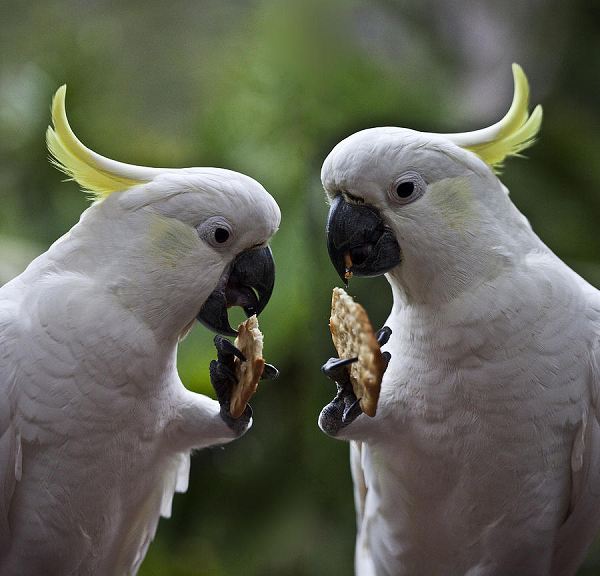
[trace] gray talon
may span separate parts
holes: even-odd
[[[345,367],[355,362],[359,359],[356,357],[354,358],[343,359],[335,358],[330,358],[322,367],[323,373],[329,378],[336,382],[342,383],[349,379],[347,368]]]
[[[269,364],[265,364],[264,367],[263,372],[261,376],[261,380],[267,379],[269,380],[273,380],[279,377],[279,372],[274,366]]]
[[[360,399],[356,399],[349,407],[344,410],[342,417],[342,422],[346,424],[352,422],[355,418],[363,412],[360,406]]]
[[[385,363],[385,367],[387,370],[387,367],[391,359],[391,353],[387,351],[386,351],[382,353]]]
[[[214,339],[214,343],[217,350],[218,358],[219,361],[226,362],[232,361],[234,356],[238,357],[242,362],[247,360],[243,353],[228,339],[221,335],[217,334]]]
[[[220,407],[221,418],[239,437],[247,430],[249,422],[252,416],[252,409],[249,404],[242,415],[236,419],[231,415],[230,408],[230,403],[231,393],[233,386],[237,381],[235,370],[234,358],[237,357],[243,361],[247,361],[245,357],[237,347],[229,340],[221,335],[217,335],[214,339],[214,343],[217,351],[217,359],[210,362],[209,370],[211,383],[215,391]]]
[[[390,337],[392,333],[392,330],[387,326],[385,326],[378,330],[375,335],[378,342],[380,346],[382,346],[388,342]]]
[[[330,358],[322,367],[323,373],[335,382],[337,387],[337,393],[335,397],[322,411],[319,419],[319,423],[322,429],[328,434],[335,437],[340,431],[340,430],[349,424],[359,416],[362,412],[359,401],[354,393],[350,380],[348,366],[359,359],[357,358],[340,359],[338,358]]]
[[[223,363],[213,360],[210,364],[209,368],[210,378],[218,400],[221,406],[224,404],[229,402],[232,386],[237,380],[234,372],[227,366]]]
[[[336,436],[345,427],[355,420],[362,412],[360,401],[354,393],[350,380],[348,367],[351,363],[356,362],[358,358],[341,359],[337,358],[330,358],[322,367],[323,373],[337,384],[337,393],[334,399],[322,410],[319,420],[319,424],[326,433],[332,436]],[[381,347],[388,342],[392,333],[389,327],[385,326],[376,332],[377,341]],[[386,369],[391,358],[391,354],[387,351],[382,353]]]
[[[237,377],[234,371],[228,366],[223,363],[216,362],[216,367],[217,377],[226,379],[233,384],[237,383]]]

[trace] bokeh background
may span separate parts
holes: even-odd
[[[323,233],[327,208],[319,177],[321,162],[336,142],[360,128],[391,124],[433,132],[457,132],[488,126],[506,113],[512,97],[511,61],[520,62],[530,79],[533,104],[543,103],[545,116],[539,143],[527,152],[528,160],[508,160],[503,177],[513,199],[545,242],[574,269],[600,288],[600,12],[598,3],[587,0],[521,0],[517,2],[421,0],[303,0],[133,0],[1,0],[0,39],[0,284],[10,279],[75,223],[87,203],[85,195],[48,164],[44,140],[52,94],[61,83],[68,83],[67,109],[72,126],[83,142],[100,153],[125,162],[154,166],[222,166],[244,172],[259,180],[279,202],[284,218],[273,244],[278,277],[272,301],[261,316],[266,358],[281,370],[279,381],[262,383],[252,402],[256,420],[249,434],[225,448],[205,450],[194,455],[189,492],[175,497],[173,518],[162,521],[140,574],[144,576],[305,575],[351,575],[355,527],[347,445],[324,435],[316,425],[319,409],[333,397],[334,387],[320,372],[320,365],[334,353],[328,328],[331,289],[340,283],[327,258]],[[199,326],[180,347],[179,362],[182,379],[190,389],[211,394],[207,365],[213,357],[212,335]],[[349,290],[367,309],[376,328],[383,324],[392,300],[385,278],[370,280],[353,279]],[[600,555],[592,553],[581,574],[600,574]]]

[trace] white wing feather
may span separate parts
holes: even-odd
[[[107,573],[123,576],[136,573],[155,534],[160,515],[170,517],[173,492],[187,490],[190,461],[189,449],[198,444],[224,443],[235,436],[220,418],[218,402],[185,391],[169,358],[159,358],[151,344],[154,337],[105,293],[95,291],[96,283],[83,275],[43,275],[44,290],[33,290],[18,306],[10,304],[27,292],[20,283],[15,293],[10,283],[2,288],[4,299],[0,313],[0,392],[4,400],[0,408],[0,489],[0,574],[36,573],[60,549],[60,562],[54,571],[63,575]],[[191,412],[198,402],[193,423],[176,415],[181,398]],[[192,425],[185,437],[178,436],[175,448],[167,427],[176,420],[179,432]],[[27,472],[19,482],[21,438]],[[19,531],[8,550],[13,530]],[[172,374],[160,372],[171,365]]]
[[[355,571],[362,576],[375,576],[375,571],[371,556],[368,538],[368,529],[367,522],[365,518],[365,507],[367,503],[368,488],[366,483],[364,466],[369,466],[369,463],[364,461],[365,452],[369,449],[359,441],[350,441],[350,460],[354,489],[354,497],[357,520],[357,532],[355,556]]]
[[[598,362],[600,314],[599,294],[547,251],[540,251],[528,255],[519,274],[497,279],[492,292],[483,286],[469,306],[463,304],[445,310],[444,324],[439,324],[439,316],[410,316],[411,309],[397,308],[388,321],[393,334],[388,347],[393,356],[383,381],[378,417],[388,432],[360,444],[352,443],[351,455],[359,529],[356,552],[357,575],[413,573],[417,566],[434,571],[451,561],[458,572],[479,567],[493,573],[501,566],[537,573],[566,576],[575,572],[600,524],[600,429],[598,425]],[[506,549],[512,531],[526,529],[520,545],[536,552],[527,561]],[[347,428],[347,438],[365,438],[359,419]],[[508,510],[506,502],[522,503]],[[461,379],[453,379],[459,369]]]
[[[1,304],[0,309],[0,396],[1,400],[0,405],[0,557],[6,552],[11,540],[11,534],[9,522],[10,507],[16,483],[21,478],[21,444],[20,435],[14,424],[15,398],[15,389],[13,361],[10,357],[10,343],[13,338],[8,321],[11,316],[10,304]]]
[[[571,460],[573,480],[570,511],[557,536],[551,576],[562,576],[574,574],[584,559],[587,551],[595,536],[600,525],[600,405],[598,398],[600,383],[600,292],[585,282],[581,282],[582,288],[587,295],[590,306],[587,320],[595,327],[596,339],[591,345],[589,360],[589,380],[591,404],[591,410],[582,424],[580,432],[574,446]]]

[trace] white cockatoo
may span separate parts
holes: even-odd
[[[65,113],[65,87],[61,87],[53,100],[53,124],[47,133],[48,146],[56,164],[96,198],[77,224],[18,276],[0,289],[0,570],[1,576],[135,575],[155,532],[160,515],[169,517],[173,493],[187,488],[191,449],[226,443],[243,434],[251,424],[251,408],[236,420],[229,411],[229,397],[235,376],[231,370],[234,355],[241,354],[227,338],[216,336],[218,360],[211,363],[210,374],[219,402],[185,389],[176,370],[176,345],[198,320],[219,334],[235,335],[227,320],[227,307],[240,304],[248,316],[262,311],[271,294],[274,281],[274,263],[268,242],[278,228],[281,213],[274,199],[254,179],[232,171],[214,168],[158,169],[123,164],[101,156],[85,147],[71,131]],[[262,376],[274,377],[277,371],[270,366]]]
[[[365,129],[338,143],[323,163],[322,181],[331,204],[327,227],[327,241],[331,261],[343,280],[348,271],[358,276],[386,275],[392,289],[394,306],[378,338],[388,361],[376,416],[364,416],[348,381],[347,362],[331,359],[322,369],[338,384],[338,395],[322,412],[318,423],[327,434],[349,441],[358,521],[355,566],[358,576],[479,575],[567,576],[575,573],[600,525],[600,438],[598,399],[600,380],[600,293],[568,267],[535,235],[525,217],[516,209],[495,172],[507,156],[515,155],[532,143],[541,123],[541,107],[528,114],[529,88],[521,67],[513,65],[515,88],[513,104],[504,119],[488,128],[462,134],[434,134],[393,127]]]

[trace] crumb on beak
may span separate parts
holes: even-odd
[[[346,252],[344,256],[345,264],[346,271],[344,276],[346,280],[352,278],[353,274],[351,270],[353,263],[350,254],[350,252]]]

